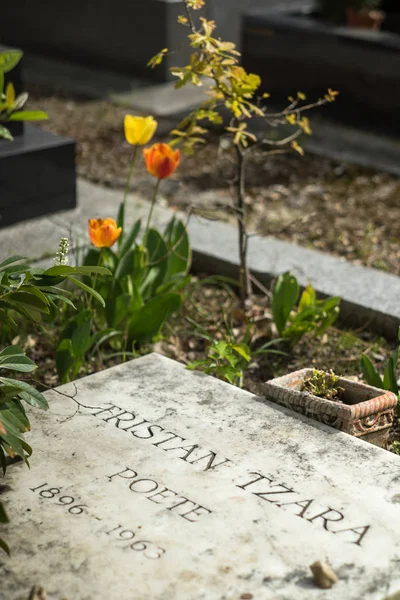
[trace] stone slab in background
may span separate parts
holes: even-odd
[[[182,118],[209,98],[207,94],[210,80],[204,79],[201,87],[189,85],[179,89],[175,88],[175,81],[165,83],[141,88],[141,89],[111,95],[111,99],[114,103],[134,109],[142,114],[151,115],[158,119],[161,118],[177,118],[182,114]]]
[[[75,399],[49,391],[50,411],[32,413],[32,431],[26,439],[34,448],[30,471],[22,463],[10,466],[1,497],[13,522],[1,529],[13,552],[12,559],[2,557],[0,567],[3,597],[12,600],[24,598],[34,583],[47,589],[48,600],[67,598],[83,600],[129,600],[147,598],[154,600],[238,600],[242,598],[269,600],[329,600],[381,600],[399,587],[400,536],[396,526],[399,508],[399,457],[272,404],[249,393],[199,373],[190,372],[174,361],[154,354],[77,381]],[[316,560],[329,561],[341,581],[328,592],[313,587],[308,566]],[[74,394],[73,384],[59,388],[63,393]]]
[[[26,124],[24,134],[15,138],[13,142],[0,140],[0,228],[11,224],[43,215],[74,208],[76,204],[75,159],[75,142],[68,138],[54,135]]]

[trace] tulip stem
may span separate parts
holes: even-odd
[[[123,231],[124,229],[125,211],[126,201],[130,190],[132,177],[136,160],[138,147],[136,144],[133,149],[128,175],[124,192],[123,202],[120,205],[117,222],[117,226],[122,228]],[[118,241],[118,245],[120,246],[122,242],[122,234]]]
[[[158,179],[156,185],[155,185],[152,199],[147,221],[145,232],[143,238],[143,239],[145,243],[150,226],[150,224],[155,204],[157,197],[159,187],[161,180],[162,179]]]

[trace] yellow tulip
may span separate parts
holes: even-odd
[[[128,143],[132,145],[145,145],[150,141],[154,134],[158,124],[156,120],[152,116],[144,117],[126,115],[124,121],[125,136]]]

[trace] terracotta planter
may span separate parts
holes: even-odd
[[[397,398],[395,394],[359,382],[355,382],[344,378],[339,378],[338,385],[344,388],[343,402],[340,403],[314,396],[301,390],[303,380],[312,374],[312,369],[308,368],[271,380],[264,384],[266,398],[301,414],[381,447],[386,448],[390,428],[393,422]]]
[[[365,10],[358,11],[353,8],[345,8],[346,13],[347,23],[350,27],[363,28],[375,30],[380,30],[383,22],[386,16],[384,12],[379,10],[363,11]]]

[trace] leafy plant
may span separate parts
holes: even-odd
[[[303,113],[313,108],[335,100],[337,92],[330,90],[323,97],[313,103],[305,103],[306,97],[300,92],[289,98],[288,107],[278,113],[267,110],[265,103],[270,94],[259,94],[261,80],[258,75],[246,72],[239,62],[240,54],[233,43],[224,41],[214,35],[216,24],[203,18],[196,22],[193,12],[206,6],[204,0],[182,0],[186,13],[178,18],[179,23],[188,28],[188,39],[192,50],[189,65],[171,68],[171,72],[177,79],[176,87],[180,88],[188,84],[202,86],[205,78],[211,83],[208,90],[208,98],[202,105],[191,112],[171,133],[175,137],[173,144],[182,143],[185,151],[192,154],[196,144],[204,143],[207,131],[204,127],[204,123],[223,124],[220,108],[230,115],[229,125],[224,130],[234,154],[236,173],[236,190],[234,204],[239,236],[240,284],[240,292],[242,304],[252,295],[252,285],[247,263],[248,243],[246,193],[246,165],[253,152],[262,152],[266,154],[281,152],[284,147],[289,147],[303,155],[303,151],[297,140],[301,134],[311,134],[310,123]],[[274,132],[271,136],[263,134],[257,135],[247,127],[253,119],[257,119]],[[154,67],[161,63],[168,49],[164,49],[149,61],[149,66]],[[287,132],[287,127],[295,127],[294,131]]]
[[[332,372],[334,371],[325,372],[317,369],[313,369],[312,375],[305,378],[302,384],[302,391],[305,391],[315,396],[338,402],[340,402],[345,389],[338,385],[339,377]]]
[[[48,404],[44,396],[33,387],[24,381],[10,378],[3,375],[2,370],[8,370],[17,371],[23,373],[28,373],[33,371],[37,368],[34,362],[26,356],[24,351],[17,346],[8,346],[0,352],[0,464],[4,474],[6,470],[6,455],[12,457],[18,455],[28,464],[28,459],[32,452],[31,448],[21,437],[25,432],[30,430],[30,424],[21,401],[24,401],[30,405],[38,408],[47,409]]]
[[[30,429],[30,424],[22,402],[38,408],[47,409],[48,403],[42,394],[26,382],[7,377],[2,372],[8,370],[29,373],[37,368],[34,362],[26,356],[24,352],[17,346],[9,346],[0,351],[0,463],[4,476],[7,465],[7,456],[11,458],[19,456],[29,465],[28,459],[32,453],[32,449],[23,438],[23,434]],[[4,508],[0,502],[0,523],[7,523],[8,519]],[[9,548],[5,541],[0,538],[0,548],[9,554]]]
[[[368,384],[380,389],[391,391],[399,397],[398,412],[400,417],[400,402],[399,387],[397,382],[396,371],[398,365],[400,346],[399,344],[394,351],[391,356],[387,361],[385,367],[383,377],[382,377],[372,363],[367,354],[363,353],[361,357],[361,367],[364,378]],[[400,327],[398,333],[398,341],[400,342]]]
[[[322,335],[334,322],[338,318],[340,297],[332,297],[325,300],[318,300],[314,289],[311,285],[307,286],[301,295],[299,301],[300,289],[297,280],[291,273],[287,272],[279,276],[272,295],[272,316],[280,336],[295,345],[306,334],[311,334],[315,337]],[[298,301],[297,311],[294,309]]]
[[[95,273],[103,275],[108,273],[107,269],[100,267],[70,267],[64,264],[55,265],[47,269],[32,268],[23,256],[13,256],[0,263],[0,312],[1,334],[4,340],[17,328],[17,317],[38,323],[45,319],[54,319],[59,310],[58,304],[62,302],[74,308],[70,292],[59,286],[66,281],[70,281],[90,294],[104,305],[104,301],[97,292],[78,279],[79,276]],[[10,370],[28,374],[37,368],[34,362],[26,356],[22,349],[15,345],[4,348],[0,353],[0,463],[4,475],[7,464],[7,457],[20,456],[27,464],[33,449],[23,440],[23,434],[30,429],[30,424],[24,408],[23,402],[35,407],[44,409],[49,407],[43,395],[25,381],[6,377],[2,371]],[[0,522],[5,522],[6,517],[3,507],[0,505]],[[0,547],[7,552],[9,546],[0,538]]]
[[[112,355],[132,356],[142,344],[150,342],[159,335],[166,321],[180,308],[182,301],[181,291],[190,282],[191,249],[186,227],[179,219],[173,217],[162,234],[150,226],[160,182],[174,174],[180,162],[180,151],[164,143],[155,143],[149,148],[143,148],[143,157],[149,174],[156,178],[155,186],[142,239],[138,241],[142,221],[137,220],[129,230],[125,231],[125,209],[139,147],[150,141],[156,130],[157,122],[151,117],[135,117],[127,114],[124,121],[126,139],[133,149],[125,190],[116,221],[112,217],[89,219],[88,232],[93,246],[84,256],[82,269],[108,268],[109,277],[86,279],[84,284],[93,288],[98,296],[105,299],[102,308],[92,309],[91,300],[86,302],[84,297],[79,299],[79,313],[75,314],[67,306],[64,312],[62,329],[56,353],[56,365],[62,383],[76,377],[83,363],[98,350],[101,345],[107,343],[113,350]]]
[[[181,297],[180,292],[190,280],[188,274],[191,263],[191,248],[185,225],[179,220],[173,217],[168,224],[163,235],[153,228],[148,229],[142,242],[136,242],[142,223],[138,220],[122,239],[122,243],[116,251],[107,248],[90,250],[84,260],[84,265],[102,264],[110,270],[112,276],[98,283],[99,293],[103,294],[106,302],[104,310],[96,314],[97,322],[106,327],[119,330],[127,348],[133,344],[140,344],[151,341],[160,331],[164,323],[181,305]]]
[[[110,272],[102,266],[94,266],[73,267],[65,265],[55,265],[47,269],[39,268],[34,268],[25,262],[26,258],[22,256],[13,256],[0,263],[0,321],[3,328],[14,330],[17,326],[15,314],[19,314],[31,321],[41,322],[44,317],[54,318],[59,309],[56,303],[60,301],[75,308],[71,300],[71,292],[59,286],[65,281],[69,281],[95,298],[104,306],[104,301],[98,292],[83,282],[78,277],[94,273],[104,275]]]
[[[11,141],[14,138],[9,130],[3,123],[19,121],[31,121],[44,120],[48,118],[47,114],[42,111],[30,111],[22,110],[28,99],[28,94],[25,92],[17,96],[13,85],[10,81],[5,88],[5,80],[4,75],[13,69],[19,62],[24,54],[18,50],[0,51],[0,137]]]
[[[208,350],[207,358],[203,360],[194,361],[188,364],[187,368],[192,370],[197,369],[202,369],[206,374],[211,374],[232,384],[239,383],[241,388],[243,384],[244,373],[251,359],[251,355],[249,347],[243,343],[234,343],[230,341],[218,340],[213,340]]]
[[[208,374],[215,376],[232,384],[243,387],[244,377],[246,371],[249,365],[254,358],[265,354],[278,354],[282,355],[286,353],[274,348],[282,340],[278,339],[271,340],[256,349],[253,343],[254,329],[252,324],[248,323],[247,327],[242,339],[238,339],[224,314],[225,329],[219,331],[219,336],[224,339],[216,339],[207,331],[191,319],[187,319],[194,325],[197,334],[209,343],[207,356],[205,359],[193,361],[188,364],[187,368],[191,370],[199,369]]]

